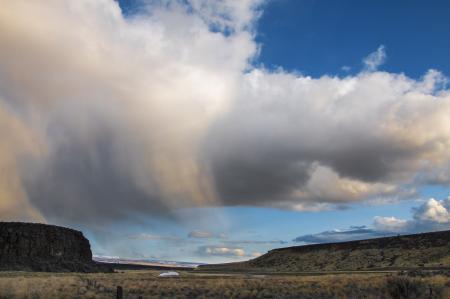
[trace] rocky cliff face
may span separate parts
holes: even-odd
[[[14,270],[37,271],[60,272],[70,271],[77,272],[95,272],[106,270],[92,261],[92,255],[89,242],[81,232],[71,229],[51,225],[13,222],[0,222],[0,270]]]

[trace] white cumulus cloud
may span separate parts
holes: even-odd
[[[421,206],[415,210],[414,219],[420,221],[427,221],[439,223],[450,223],[450,198],[440,201],[431,198],[425,203]]]
[[[198,253],[201,255],[217,256],[232,257],[242,257],[246,256],[246,254],[243,248],[234,247],[218,246],[203,246],[198,249]]]
[[[407,220],[395,218],[396,217],[388,217],[376,216],[374,219],[374,226],[377,230],[391,232],[400,232],[404,231],[408,228],[409,224]]]

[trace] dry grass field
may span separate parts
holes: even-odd
[[[181,272],[180,278],[158,278],[159,271],[148,270],[144,271],[123,271],[119,273],[101,274],[47,273],[15,272],[0,272],[0,298],[115,298],[117,286],[122,286],[124,291],[124,298],[181,298],[449,298],[450,282],[449,277],[438,275],[429,277],[415,278],[386,273],[359,274],[295,275],[270,275],[264,276],[213,274],[204,274],[192,272]]]

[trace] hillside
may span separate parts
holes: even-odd
[[[314,271],[348,271],[365,270],[434,267],[450,267],[450,231],[437,232],[372,239],[338,243],[318,244],[275,249],[257,258],[244,262],[200,266],[198,270],[213,271],[241,271],[264,272],[291,272]]]

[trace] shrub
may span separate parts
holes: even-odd
[[[438,292],[418,279],[413,279],[408,277],[402,276],[392,277],[387,280],[387,289],[388,293],[392,298],[405,299],[413,299],[434,298],[438,298]]]

